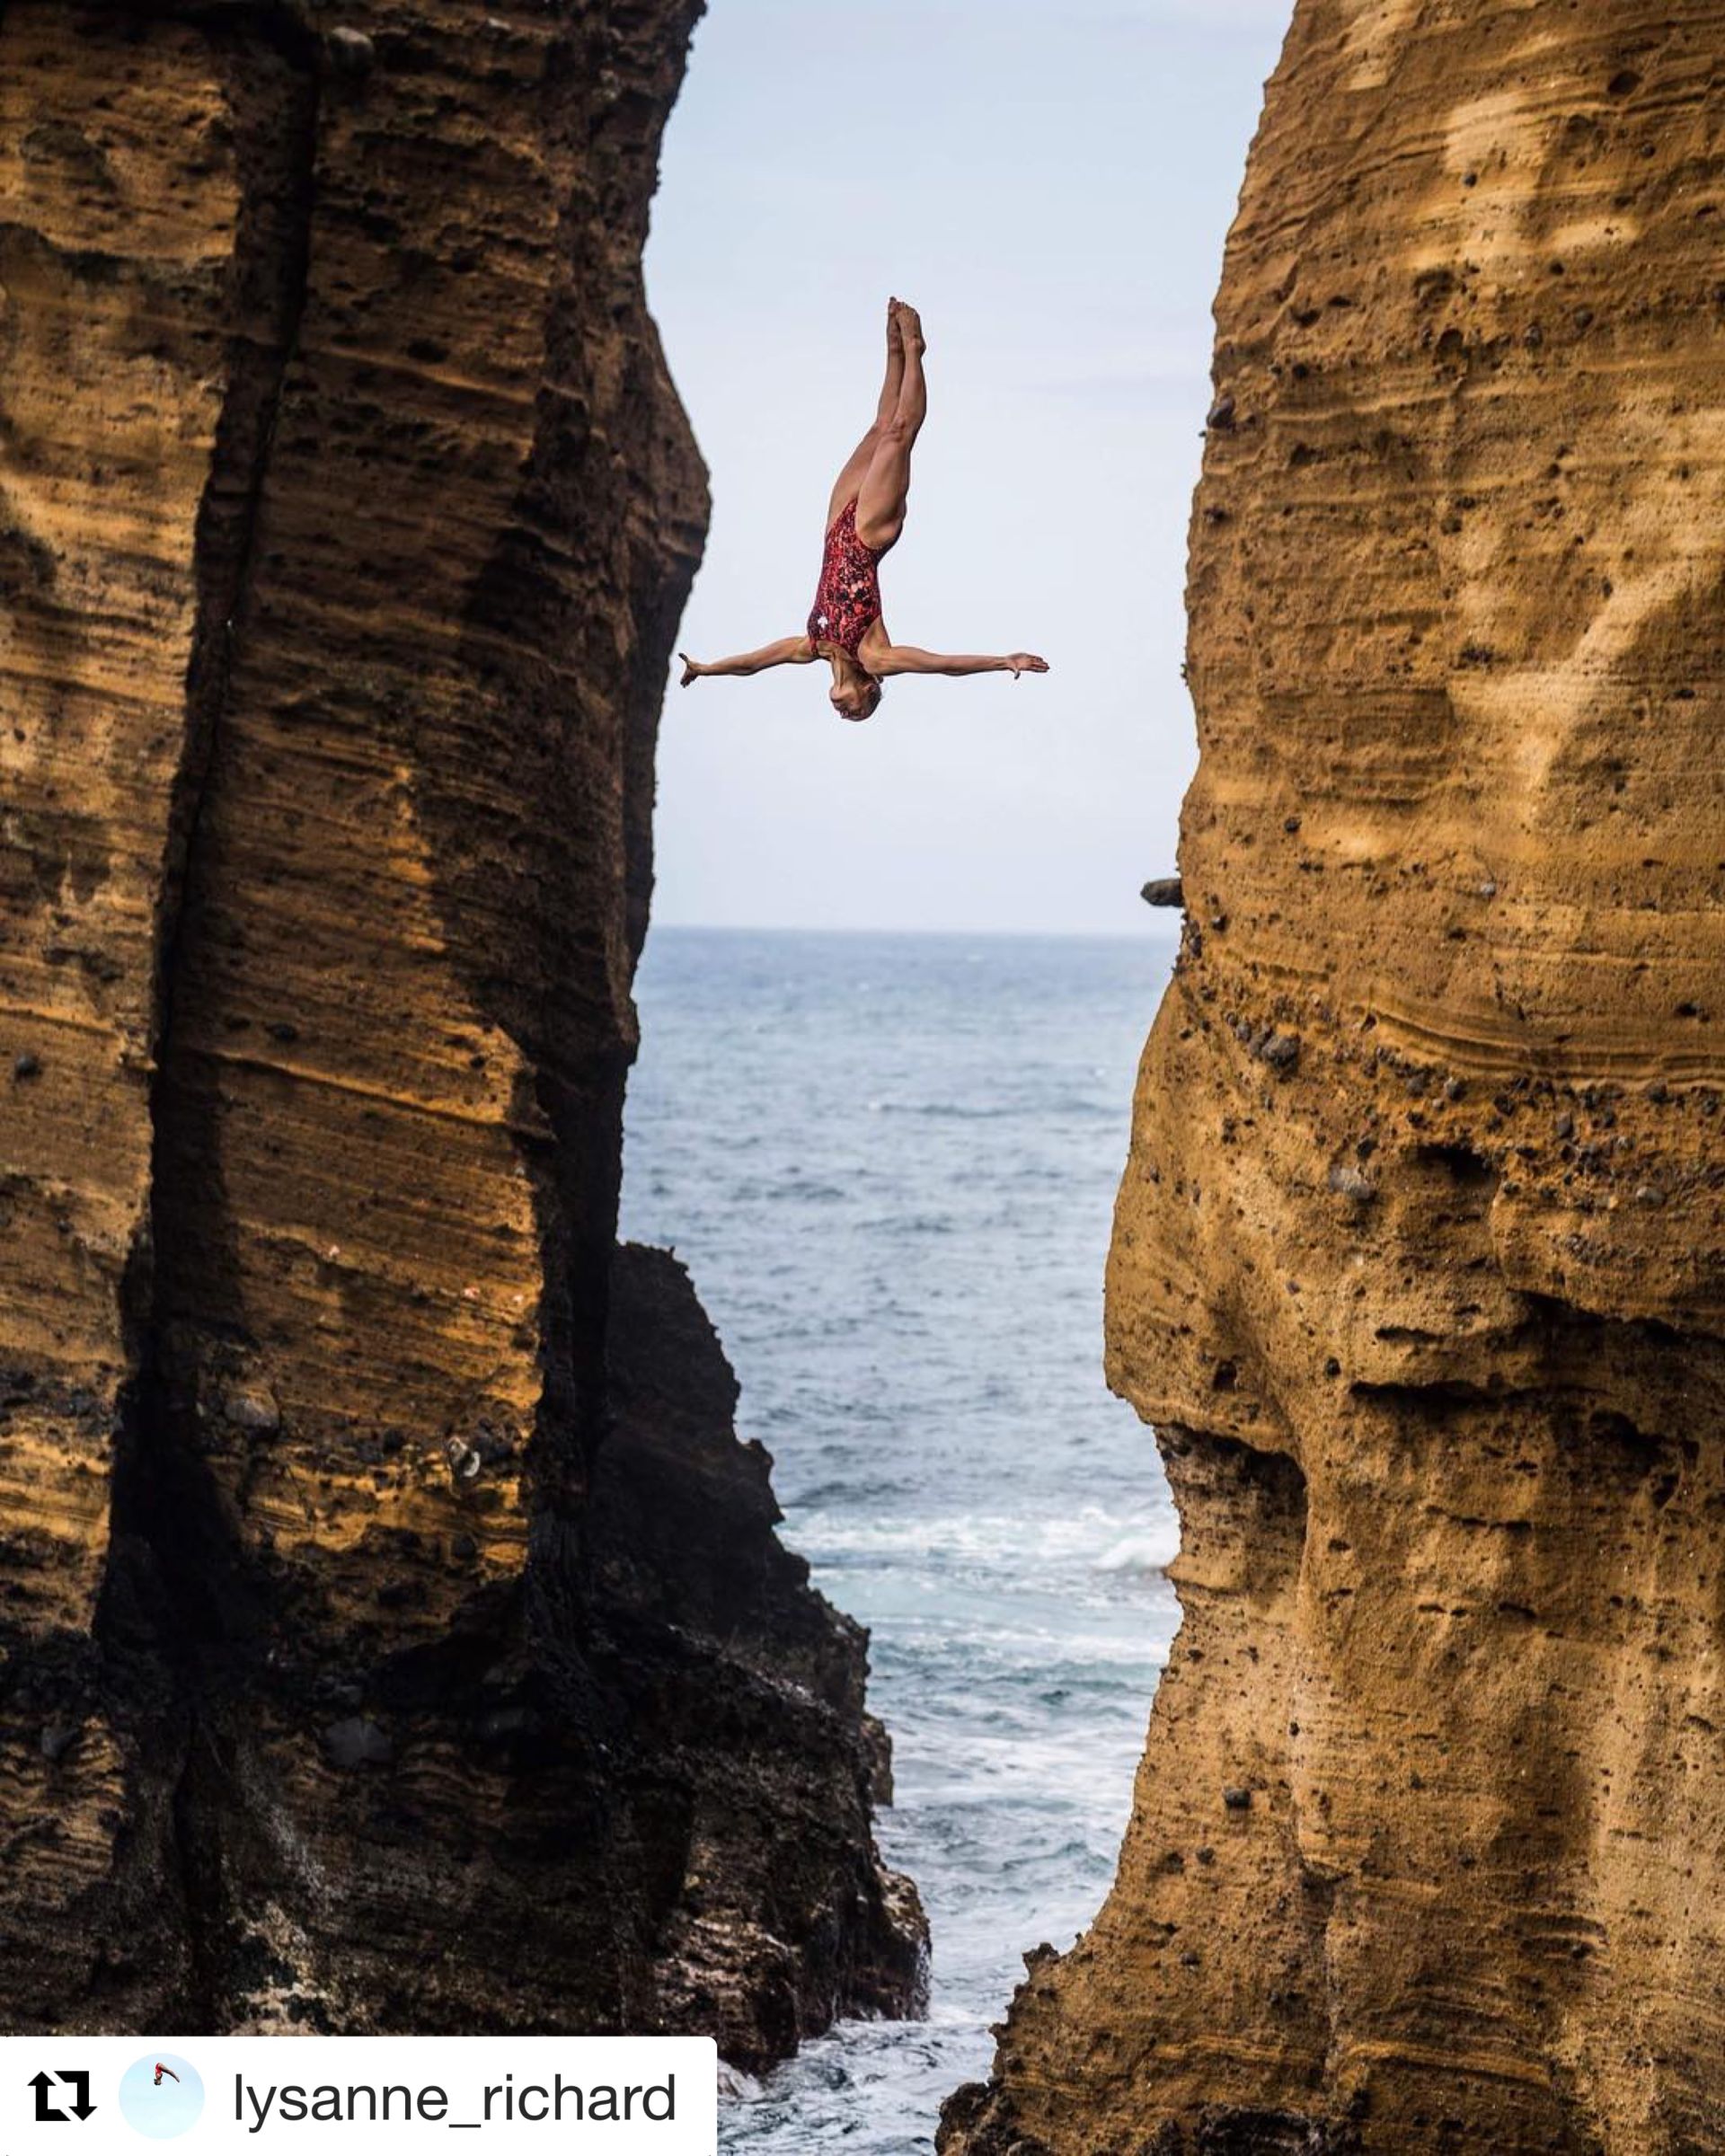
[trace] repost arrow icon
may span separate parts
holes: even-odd
[[[35,2123],[69,2123],[66,2113],[49,2103],[49,2093],[57,2077],[40,2071],[29,2082],[35,2091]]]
[[[52,2074],[40,2071],[28,2083],[35,2090],[35,2123],[70,2123],[68,2112],[49,2102],[49,2092],[57,2081],[70,2086],[75,2090],[75,2100],[70,2105],[70,2112],[80,2120],[88,2118],[97,2107],[90,2099],[90,2073],[84,2071],[71,2071]]]

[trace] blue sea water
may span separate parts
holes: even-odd
[[[677,1247],[721,1335],[744,1386],[740,1427],[773,1453],[786,1540],[809,1558],[820,1589],[872,1630],[871,1701],[894,1737],[898,1802],[880,1823],[886,1856],[916,1880],[933,1925],[933,2010],[926,2024],[846,2024],[724,2106],[722,2145],[755,2156],[801,2156],[841,2146],[859,2156],[928,2156],[941,2100],[989,2065],[989,2032],[1039,1941],[1066,1946],[1093,1913],[1112,1876],[1152,1696],[1179,1614],[1161,1568],[1178,1549],[1177,1524],[1149,1433],[1104,1388],[1100,1364],[1103,1264],[1137,1057],[1173,954],[1154,923],[1137,941],[655,930],[637,985],[645,1041],[627,1107],[624,1232]]]

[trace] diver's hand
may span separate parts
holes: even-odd
[[[1005,663],[1016,679],[1022,672],[1043,673],[1049,671],[1048,662],[1040,657],[1025,651],[1006,655]]]
[[[686,653],[680,652],[677,655],[684,661],[684,670],[680,678],[680,685],[686,689],[699,676],[703,670],[700,663],[694,660]]]

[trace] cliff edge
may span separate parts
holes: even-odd
[[[1065,1958],[1038,1952],[1001,2037],[995,2081],[949,2105],[948,2152],[1691,2152],[1725,2143],[1721,1586],[1725,944],[1725,679],[1721,669],[1725,8],[1711,3],[1299,0],[1252,157],[1218,300],[1215,403],[1191,531],[1190,662],[1202,762],[1183,815],[1184,948],[1145,1056],[1108,1278],[1110,1380],[1154,1427],[1182,1516],[1181,1630],[1156,1701],[1116,1886],[1092,1930]]]
[[[700,0],[473,9],[435,0],[210,0],[144,8],[13,0],[0,12],[0,2016],[11,2028],[691,2029],[757,2064],[845,2010],[907,2009],[921,1984],[920,1916],[873,1853],[869,1807],[881,1747],[862,1706],[865,1645],[776,1542],[765,1456],[730,1436],[735,1384],[679,1268],[614,1245],[633,968],[647,923],[655,727],[669,647],[705,533],[705,480],[643,305],[640,261],[659,148]]]

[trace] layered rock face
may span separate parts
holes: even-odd
[[[115,8],[18,0],[0,10],[0,2014],[13,2028],[705,2028],[756,2063],[847,2006],[905,2008],[918,1984],[918,1917],[873,1855],[869,1806],[880,1746],[862,1711],[863,1646],[776,1542],[765,1457],[729,1434],[736,1388],[684,1277],[666,1258],[615,1250],[623,1084],[636,1038],[630,983],[647,922],[654,730],[668,649],[705,530],[704,478],[643,305],[640,262],[659,145],[699,0],[473,9],[429,1]]]
[[[1725,2145],[1725,690],[1720,641],[1725,413],[1719,224],[1725,212],[1725,7],[1592,0],[1564,7],[1453,0],[1300,0],[1251,163],[1217,304],[1216,398],[1192,529],[1190,666],[1203,759],[1183,817],[1185,944],[1144,1061],[1108,1283],[1110,1377],[1155,1427],[1182,1515],[1182,1629],[1155,1705],[1116,1889],[1071,1955],[1037,1955],[1003,2035],[994,2085],[954,2099],[942,2146],[962,2152],[1691,2152]]]

